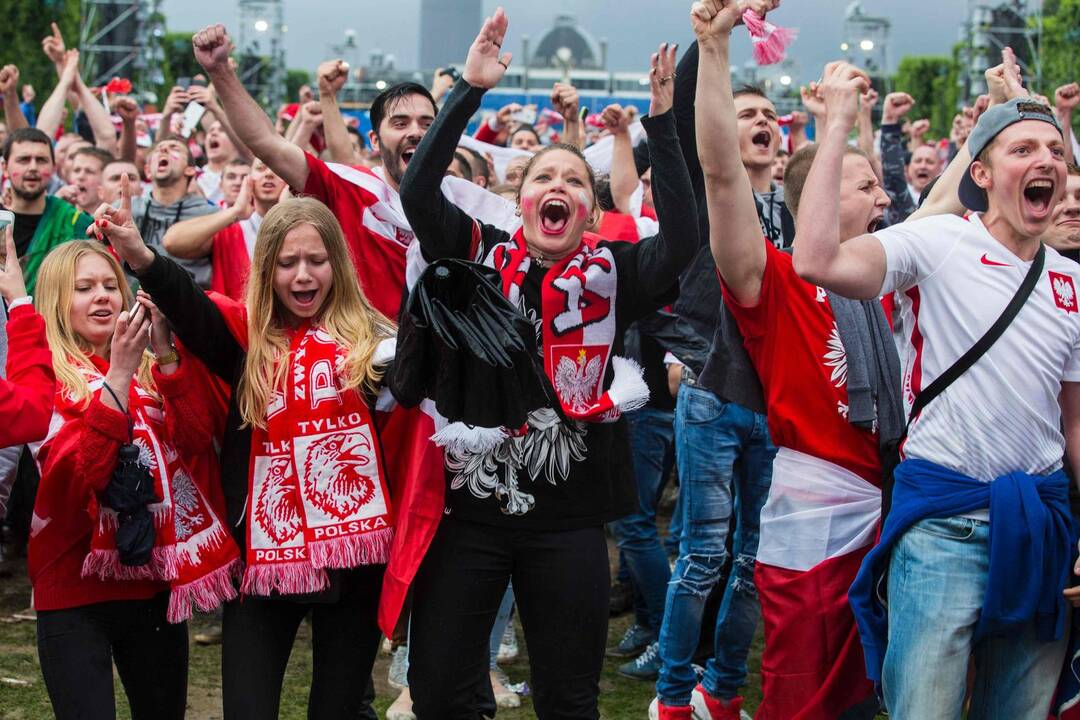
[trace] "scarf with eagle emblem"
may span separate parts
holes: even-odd
[[[380,448],[371,410],[360,391],[342,391],[341,374],[348,352],[321,328],[305,324],[292,334],[284,388],[275,389],[268,406],[265,429],[253,429],[249,470],[246,565],[241,586],[242,594],[269,595],[274,592],[292,594],[316,592],[328,586],[327,568],[346,568],[387,562],[393,533],[391,512]]]
[[[616,332],[615,310],[617,278],[614,255],[603,245],[592,246],[582,241],[576,251],[557,261],[546,272],[541,288],[542,340],[545,373],[555,389],[564,415],[570,419],[587,422],[615,422],[623,413],[642,407],[648,401],[648,388],[642,377],[642,369],[634,361],[611,354]],[[477,229],[471,254],[474,260],[495,268],[501,274],[503,294],[515,305],[521,306],[522,286],[533,261],[521,228],[507,241],[494,246],[483,258]],[[458,449],[481,450],[506,434],[505,429],[463,428],[461,423],[455,423],[433,436],[438,444]],[[609,366],[613,369],[613,379],[606,392],[603,386]]]

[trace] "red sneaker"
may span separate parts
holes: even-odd
[[[743,700],[742,696],[736,696],[727,701],[714,697],[709,693],[699,684],[695,689],[695,694],[699,693],[712,720],[740,720]]]
[[[669,706],[659,702],[658,698],[654,698],[649,708],[649,716],[650,720],[693,720],[692,707],[688,705],[682,706]]]

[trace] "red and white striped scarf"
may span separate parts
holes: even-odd
[[[348,352],[319,327],[304,325],[291,336],[286,388],[274,392],[268,407],[266,429],[255,428],[251,444],[247,517],[247,553],[241,593],[257,595],[311,593],[327,588],[327,569],[387,563],[393,534],[392,517],[382,457],[371,411],[359,391],[342,391],[341,372]]]
[[[133,444],[140,449],[140,460],[149,470],[154,480],[154,492],[159,500],[147,506],[153,518],[156,535],[150,562],[139,567],[121,564],[115,541],[118,519],[115,511],[92,499],[89,510],[95,521],[90,550],[83,563],[82,576],[119,581],[140,579],[169,582],[171,593],[167,616],[174,624],[190,618],[192,605],[207,613],[237,595],[232,581],[239,564],[239,551],[229,532],[216,513],[185,459],[170,442],[165,431],[163,404],[133,380],[129,397],[128,414],[132,421]],[[74,402],[66,391],[59,389],[56,396],[53,427],[49,435],[54,438],[62,425],[84,415],[85,405]],[[109,367],[99,358],[93,357],[94,369],[80,367],[94,398],[104,392],[104,374]]]

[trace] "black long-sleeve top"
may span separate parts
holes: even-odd
[[[553,423],[554,411],[542,410],[531,415],[529,432],[505,442],[484,456],[447,454],[448,508],[454,515],[477,522],[529,529],[560,530],[593,526],[630,513],[636,506],[625,423]],[[653,169],[653,193],[661,232],[637,243],[600,241],[614,256],[617,281],[615,308],[616,329],[612,353],[623,355],[623,334],[629,324],[675,299],[678,291],[678,277],[698,249],[697,210],[690,179],[679,148],[673,112],[644,119]],[[449,257],[468,258],[477,227],[484,256],[511,237],[504,230],[477,222],[446,199],[440,191],[441,181],[469,119],[478,110],[484,91],[461,80],[415,152],[401,184],[401,203],[427,260]],[[542,321],[541,287],[547,270],[532,262],[522,287],[523,311],[531,317]],[[604,386],[611,382],[610,366]]]

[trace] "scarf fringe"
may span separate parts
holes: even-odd
[[[235,599],[238,595],[235,583],[242,573],[242,566],[238,557],[229,563],[198,579],[186,584],[172,588],[167,613],[168,622],[174,624],[189,620],[193,613],[193,606],[201,612],[209,613],[225,602]]]
[[[102,580],[149,580],[170,581],[179,577],[179,560],[175,546],[157,546],[152,550],[151,559],[148,563],[138,566],[128,566],[120,562],[118,550],[95,549],[86,555],[81,571],[81,577],[86,578],[96,578]]]
[[[504,428],[491,428],[472,426],[462,422],[454,422],[444,427],[431,436],[432,441],[447,452],[457,456],[468,454],[484,454],[494,449],[510,436]]]
[[[307,544],[311,564],[317,568],[351,568],[360,566],[384,564],[388,562],[394,534],[393,527],[388,527],[358,535],[348,535],[320,541],[312,541]]]
[[[643,378],[643,369],[636,361],[620,356],[612,356],[611,362],[614,373],[611,385],[607,392],[611,400],[620,413],[626,413],[641,408],[649,401],[649,389]]]
[[[748,9],[743,14],[743,19],[751,36],[753,54],[757,65],[768,65],[777,63],[783,60],[786,54],[786,50],[794,41],[799,33],[795,29],[776,26],[752,10]]]
[[[282,594],[305,594],[317,592],[327,588],[329,581],[325,571],[313,567],[308,559],[293,562],[247,565],[244,571],[240,591],[244,595],[268,596],[276,592]]]

